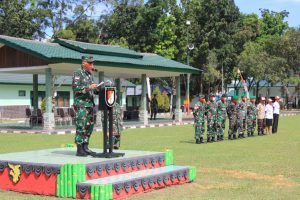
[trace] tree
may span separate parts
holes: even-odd
[[[43,38],[45,34],[43,30],[45,23],[45,19],[47,15],[46,11],[36,6],[29,1],[23,0],[4,0],[0,2],[0,34],[29,39],[36,38]]]
[[[244,45],[245,43],[250,41],[254,41],[259,37],[261,36],[263,23],[259,18],[257,14],[241,14],[240,17],[238,24],[237,32],[233,35],[233,42],[238,54],[240,54],[244,49]]]
[[[296,85],[295,91],[296,92],[290,95],[287,95],[287,101],[298,93],[300,86],[299,68],[300,64],[300,29],[290,29],[281,37],[277,37],[277,39],[272,39],[265,43],[266,50],[269,54],[273,56],[274,59],[279,60],[284,60],[284,63],[280,63],[274,66],[274,71],[276,71],[277,82],[281,82],[283,84],[285,93],[289,94],[288,88],[288,84],[293,83]]]
[[[64,30],[60,30],[56,32],[56,37],[69,40],[74,40],[76,39],[76,35],[74,34],[72,30],[68,30],[62,29]]]
[[[75,40],[78,41],[92,43],[98,43],[99,41],[99,30],[95,21],[94,20],[90,20],[86,18],[82,18],[71,24],[67,26],[67,30],[69,30],[73,32],[75,36]]]
[[[283,21],[287,17],[288,17],[289,14],[290,13],[284,10],[280,12],[271,11],[268,9],[260,9],[262,17],[263,26],[262,27],[262,34],[265,35],[274,35],[281,36],[288,27],[288,23]]]
[[[100,38],[102,43],[106,44],[110,44],[111,41],[114,44],[118,44],[119,41],[124,44],[128,44],[128,47],[134,49],[134,46],[137,45],[136,36],[136,25],[142,5],[140,0],[134,1],[119,1],[115,2],[112,6],[113,6],[111,13],[105,14],[102,15],[97,23],[100,30]]]
[[[158,109],[161,110],[166,111],[168,110],[170,105],[169,106],[168,100],[167,102],[165,95],[167,94],[162,94],[159,88],[159,86],[156,86],[153,91],[152,94],[152,98],[153,98],[155,94],[156,96],[156,98],[158,102]],[[168,99],[168,96],[167,97]]]
[[[208,92],[209,94],[211,91],[211,86],[214,85],[213,90],[214,91],[216,87],[217,86],[213,84],[219,79],[220,79],[221,75],[221,73],[217,70],[218,64],[217,56],[215,50],[214,52],[213,50],[209,52],[208,60],[208,64],[206,65],[205,65],[204,69],[203,78],[205,82],[209,85]]]
[[[230,71],[236,66],[237,58],[236,51],[233,45],[233,36],[237,30],[237,23],[239,19],[240,14],[238,9],[233,0],[202,0],[201,3],[201,7],[196,10],[194,22],[196,25],[196,30],[194,34],[195,42],[195,48],[193,51],[193,66],[196,66],[200,68],[204,66],[208,66],[209,58],[212,50],[216,54],[217,62],[216,70],[221,70],[222,66],[223,66],[225,77],[228,81],[232,79],[232,77],[228,77]],[[204,83],[204,87],[209,88],[209,85]],[[201,81],[200,76],[197,80]],[[214,81],[220,81],[219,79]]]
[[[260,86],[260,80],[265,80],[265,76],[268,65],[268,61],[267,60],[269,56],[264,50],[263,46],[257,43],[253,42],[247,42],[244,48],[245,50],[240,54],[239,59],[239,69],[246,73],[248,78],[247,77],[248,85],[250,86],[249,90],[250,89],[252,85],[256,84],[256,96],[258,97]]]
[[[72,30],[75,34],[77,38],[82,39],[77,35],[81,35],[78,33],[80,29],[85,22],[79,20],[88,21],[90,20],[86,20],[94,13],[94,9],[96,5],[102,2],[102,0],[96,2],[95,0],[52,0],[53,1],[36,0],[37,6],[43,9],[47,13],[47,17],[45,23],[46,28],[50,28],[53,33],[52,38],[57,36],[58,33],[61,34],[60,30],[67,29],[68,25],[69,27],[78,26],[76,31]],[[87,28],[83,29],[86,35],[86,30],[91,31]],[[87,41],[86,38],[82,40]],[[87,26],[91,24],[85,25]]]
[[[176,27],[175,22],[176,20],[174,16],[170,15],[168,16],[165,14],[166,15],[162,15],[156,29],[156,33],[158,36],[158,41],[155,45],[155,49],[154,52],[160,55],[170,59],[173,59],[178,51],[175,45],[176,36],[175,33]]]

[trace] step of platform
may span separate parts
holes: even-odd
[[[76,182],[99,178],[149,169],[158,168],[173,164],[173,155],[172,151],[168,150],[165,152],[158,152],[127,150],[119,150],[115,152],[125,153],[125,157],[110,158],[76,157],[76,148],[58,148],[56,149],[49,149],[33,151],[9,153],[5,154],[0,154],[0,189],[36,194],[51,195],[61,197],[76,197]],[[101,149],[92,149],[97,152],[101,152]],[[14,173],[14,177],[10,175]]]
[[[155,189],[162,188],[168,186],[190,182],[195,179],[196,175],[195,167],[177,166],[171,165],[169,166],[152,169],[145,169],[141,171],[132,172],[130,173],[117,175],[85,181],[77,183],[77,188],[76,197],[78,198],[96,200],[103,200],[124,198],[131,195],[148,191]]]

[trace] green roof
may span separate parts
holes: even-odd
[[[123,48],[117,46],[105,45],[96,44],[80,42],[76,41],[61,39],[56,39],[55,38],[54,43],[58,43],[61,45],[79,52],[84,53],[107,55],[124,57],[135,58],[142,58],[142,55],[136,52],[129,49]]]
[[[200,73],[200,70],[190,66],[153,54],[147,54],[140,53],[124,48],[112,46],[101,45],[57,39],[52,43],[46,43],[37,41],[18,38],[0,35],[0,43],[7,45],[18,50],[35,56],[48,62],[49,64],[54,63],[81,63],[81,56],[93,56],[96,65],[114,67],[128,68],[139,69],[176,72],[185,73]]]

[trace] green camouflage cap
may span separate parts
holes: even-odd
[[[204,99],[205,97],[206,96],[202,94],[198,94],[200,95],[198,96],[199,98]]]
[[[241,96],[241,98],[247,98],[247,96],[244,92]]]
[[[85,56],[83,56],[81,57],[82,61],[87,60],[87,57]]]
[[[231,98],[234,100],[239,100],[239,96],[236,95]]]
[[[86,56],[82,56],[82,61],[84,61],[84,60],[88,62],[89,63],[93,63],[94,61],[93,56],[89,56],[89,57]]]
[[[250,96],[250,99],[256,99],[256,96],[252,96],[254,95]]]

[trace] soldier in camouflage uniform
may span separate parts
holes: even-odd
[[[215,101],[215,95],[211,94],[209,97],[210,100],[207,102],[206,107],[207,125],[207,142],[213,142],[215,141],[216,131],[216,121],[217,109],[217,105]]]
[[[227,107],[227,109],[226,109],[229,120],[228,138],[229,140],[234,139],[236,139],[237,125],[237,108],[238,100],[239,100],[238,96],[233,96],[231,100],[231,102]]]
[[[94,82],[93,77],[91,72],[93,68],[93,57],[87,58],[83,56],[82,59],[82,63],[81,68],[77,69],[74,73],[72,79],[72,86],[74,94],[74,108],[76,113],[75,118],[76,129],[75,142],[77,145],[77,151],[76,156],[85,156],[90,155],[94,153],[88,147],[90,137],[93,131],[94,125],[94,111],[93,109],[95,105],[94,102],[94,94],[98,94],[98,85]]]
[[[265,127],[265,97],[260,97],[260,102],[257,106],[257,127],[258,135],[265,135],[264,131]]]
[[[248,102],[250,102],[246,96],[246,95],[245,93],[242,97],[242,102],[244,102],[245,107],[246,105],[245,110],[245,115],[243,121],[243,130],[245,133],[247,126],[247,114]]]
[[[121,132],[123,129],[123,123],[122,119],[121,106],[117,103],[116,102],[113,108],[112,107],[113,111],[113,147],[114,149],[118,149],[120,148],[120,144]],[[102,111],[101,114],[102,124],[104,121],[104,114]],[[108,122],[108,128],[109,126],[109,120]],[[101,126],[104,127],[104,125]],[[109,117],[108,115],[107,118]]]
[[[246,99],[244,95],[242,98],[243,99],[237,106],[237,123],[238,135],[239,133],[238,138],[245,138],[244,133],[245,129],[244,122],[245,124],[244,120],[246,119],[247,108],[247,104],[245,103],[245,98]]]
[[[193,113],[194,117],[195,135],[195,139],[197,144],[203,143],[203,138],[205,130],[205,102],[206,104],[204,95],[199,95],[199,102],[198,102],[195,104]]]
[[[254,136],[254,131],[256,127],[256,116],[257,110],[255,104],[256,97],[255,96],[251,96],[250,98],[250,102],[248,103],[247,112],[247,131],[248,137],[253,136]]]
[[[223,94],[220,101],[217,106],[217,138],[218,142],[220,140],[224,140],[224,134],[226,118],[227,97],[227,95],[225,94]]]

